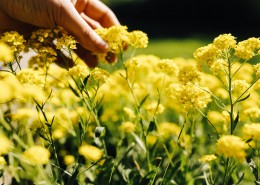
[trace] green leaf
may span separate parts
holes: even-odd
[[[156,125],[154,121],[151,121],[148,128],[147,133],[150,132],[157,130],[156,129]]]
[[[86,76],[83,81],[84,86],[86,86],[89,78],[90,76],[90,74]]]
[[[132,132],[131,134],[133,135],[135,139],[138,144],[144,151],[145,152],[146,152],[146,148],[145,145],[139,136],[138,136],[134,133]]]
[[[104,137],[106,132],[105,127],[96,127],[95,132],[95,137],[97,138]]]
[[[232,126],[232,133],[234,131],[238,123],[239,119],[239,111],[236,117]]]
[[[141,108],[143,104],[144,104],[146,100],[149,96],[149,94],[147,95],[142,99],[140,103],[139,108]]]
[[[249,98],[250,96],[250,95],[249,93],[246,97],[241,99],[236,102],[237,103],[245,100]]]
[[[76,89],[74,89],[69,83],[69,86],[73,93],[78,97],[80,97],[80,96]]]

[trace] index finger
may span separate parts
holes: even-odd
[[[85,14],[90,18],[98,22],[99,22],[102,27],[110,27],[114,25],[118,25],[120,24],[116,16],[110,8],[105,5],[105,4],[98,0],[77,0],[75,7],[79,12],[79,13],[83,12]]]

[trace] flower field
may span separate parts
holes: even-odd
[[[33,184],[42,185],[145,185],[227,185],[235,184],[248,185],[260,184],[260,63],[258,63],[260,51],[260,39],[252,37],[238,42],[236,37],[231,34],[221,34],[209,44],[194,50],[193,58],[187,59],[182,56],[174,58],[161,58],[152,54],[135,54],[139,48],[145,48],[149,45],[147,34],[138,30],[129,32],[126,26],[113,26],[109,28],[102,28],[95,31],[109,44],[110,52],[103,54],[93,53],[101,65],[90,69],[74,52],[77,46],[76,40],[61,28],[36,30],[27,41],[15,31],[5,33],[0,39],[0,161],[0,184],[27,185]],[[29,51],[36,53],[27,61],[26,68],[20,64],[24,54]],[[109,65],[109,70],[104,66]]]

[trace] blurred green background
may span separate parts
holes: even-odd
[[[136,53],[153,54],[162,57],[166,57],[168,58],[181,56],[187,58],[193,57],[192,54],[197,48],[205,45],[213,41],[214,38],[223,33],[230,33],[236,37],[238,41],[246,39],[250,37],[259,37],[260,33],[260,10],[260,0],[249,0],[251,1],[242,0],[166,0],[103,0],[115,13],[122,25],[126,25],[130,31],[133,30],[140,30],[148,34],[149,40],[150,40],[148,48],[139,50]]]

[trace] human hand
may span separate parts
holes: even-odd
[[[108,45],[92,30],[101,27],[109,27],[115,25],[119,25],[119,22],[114,13],[104,4],[98,0],[18,0],[20,1],[12,0],[0,0],[0,34],[7,31],[15,30],[24,35],[30,35],[31,32],[38,28],[53,28],[56,26],[62,27],[75,37],[79,44],[76,51],[75,51],[81,59],[85,61],[91,68],[97,65],[97,59],[91,52],[100,53],[104,53],[108,51]]]

